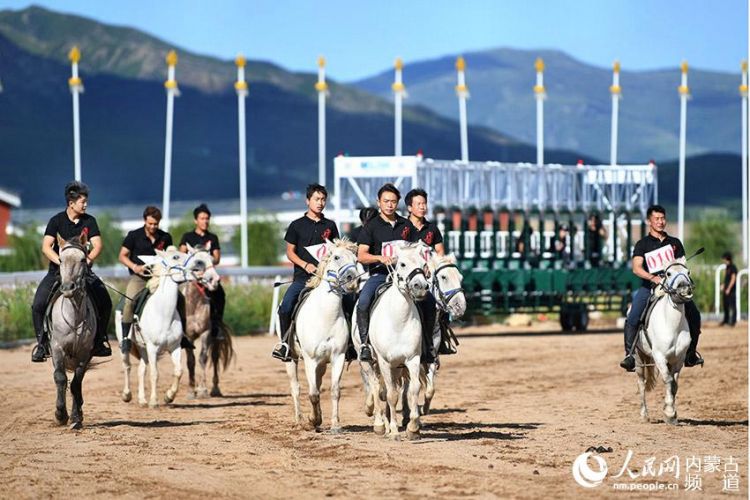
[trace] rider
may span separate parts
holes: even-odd
[[[129,232],[123,241],[118,260],[127,267],[130,275],[125,294],[126,296],[122,312],[122,328],[123,336],[120,350],[124,353],[130,352],[131,341],[128,337],[134,314],[134,299],[139,292],[144,289],[149,278],[144,273],[145,269],[144,262],[138,257],[144,255],[156,255],[155,250],[164,250],[173,244],[171,234],[158,228],[162,216],[161,212],[156,206],[147,206],[143,211],[144,226]],[[192,348],[192,344],[183,337],[182,347]],[[182,318],[185,309],[178,304]],[[178,303],[183,296],[178,295]]]
[[[630,372],[635,371],[635,360],[632,353],[638,332],[640,318],[648,303],[651,290],[663,282],[662,272],[650,273],[645,255],[664,246],[671,245],[675,258],[685,257],[685,251],[680,240],[667,234],[665,230],[666,224],[666,211],[661,205],[653,205],[647,209],[647,220],[649,224],[649,232],[645,237],[636,243],[633,251],[632,268],[634,274],[642,279],[641,287],[634,293],[631,308],[626,320],[624,333],[626,357],[621,361],[620,366]],[[701,328],[701,316],[694,302],[690,301],[685,303],[685,313],[689,328],[691,339],[684,365],[690,367],[697,365],[702,365],[704,361],[696,350]]]
[[[49,339],[44,327],[44,317],[51,294],[59,279],[59,248],[57,242],[58,235],[65,241],[85,233],[92,246],[86,258],[89,268],[102,252],[103,245],[96,219],[92,216],[86,213],[90,189],[84,184],[73,180],[65,186],[66,209],[52,217],[47,224],[42,243],[42,253],[50,262],[47,275],[41,280],[35,294],[32,306],[32,317],[38,343],[32,351],[32,362],[43,362],[49,355]],[[96,307],[97,313],[97,330],[92,351],[92,356],[106,357],[111,355],[111,349],[108,343],[106,331],[112,307],[111,299],[102,281],[90,271],[86,278],[86,283]]]
[[[318,262],[305,247],[321,244],[339,237],[338,230],[335,223],[323,215],[327,200],[328,192],[324,186],[317,184],[309,184],[306,190],[306,203],[308,210],[299,218],[293,221],[289,226],[285,235],[287,257],[294,265],[294,272],[293,281],[286,291],[278,310],[281,335],[281,342],[273,349],[272,356],[285,362],[292,361],[288,338],[293,313],[300,294],[305,288],[307,280],[316,272]]]
[[[211,213],[206,204],[201,204],[193,210],[195,229],[182,235],[179,246],[180,252],[187,252],[187,244],[196,247],[208,248],[215,266],[219,264],[221,257],[221,251],[218,236],[209,231]],[[214,291],[206,289],[205,294],[210,300],[211,336],[216,340],[224,340],[222,327],[226,296],[220,281]]]
[[[378,190],[378,205],[380,209],[380,214],[369,221],[360,232],[358,238],[358,260],[364,265],[368,265],[370,277],[364,285],[357,303],[357,326],[362,344],[359,355],[361,361],[373,361],[371,350],[368,344],[368,336],[370,313],[370,307],[378,287],[385,282],[388,274],[387,266],[393,265],[394,259],[390,256],[381,255],[383,243],[400,240],[409,242],[413,240],[414,228],[407,219],[397,214],[396,209],[401,197],[399,190],[391,183],[387,183]]]
[[[434,250],[437,255],[441,256],[446,255],[441,231],[434,222],[428,221],[425,216],[427,212],[427,192],[420,188],[414,188],[406,194],[405,201],[409,215],[408,219],[413,226],[415,231],[414,239],[423,242]],[[455,354],[456,350],[452,348],[446,334],[435,322],[437,305],[433,293],[428,293],[425,299],[419,303],[424,319],[425,324],[423,329],[425,336],[425,344],[428,348],[425,362],[434,362],[434,354],[432,348],[432,328],[428,329],[431,324],[439,328],[441,339],[439,350],[439,354]]]

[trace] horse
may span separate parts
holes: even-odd
[[[344,295],[356,293],[359,286],[359,274],[356,263],[357,244],[344,239],[325,242],[326,251],[314,274],[305,285],[312,289],[298,308],[295,320],[295,335],[292,343],[293,361],[286,364],[294,406],[295,424],[300,426],[302,419],[299,396],[300,390],[297,371],[299,353],[303,358],[308,385],[312,414],[302,426],[307,430],[317,429],[323,422],[320,404],[320,387],[328,364],[332,364],[331,379],[331,397],[332,403],[331,432],[337,434],[341,432],[339,416],[340,383],[343,372],[348,342],[349,329],[342,305]]]
[[[438,324],[442,316],[448,315],[448,320],[461,318],[465,313],[467,304],[465,294],[462,285],[463,276],[457,266],[455,255],[440,256],[433,253],[428,260],[428,267],[430,274],[432,292],[435,297],[439,311],[438,316]],[[426,366],[422,364],[422,384],[425,388],[424,395],[424,403],[422,407],[422,415],[428,415],[435,390],[435,379],[439,365],[439,350],[441,339],[440,328],[435,328],[432,339],[433,343],[432,347],[435,353],[435,361]]]
[[[653,390],[656,384],[657,370],[665,386],[665,403],[663,411],[666,423],[677,425],[677,415],[675,404],[679,375],[684,363],[687,351],[691,340],[686,317],[684,304],[693,298],[694,284],[690,277],[690,273],[684,257],[674,261],[665,269],[665,278],[656,292],[659,297],[653,308],[647,328],[640,330],[636,345],[636,370],[638,387],[641,400],[640,416],[644,422],[648,422],[648,411],[646,403],[646,392]]]
[[[420,360],[422,348],[422,325],[416,302],[425,299],[430,286],[424,271],[425,261],[423,255],[426,245],[420,242],[405,245],[396,249],[396,261],[389,274],[392,285],[372,304],[368,336],[373,349],[374,363],[360,363],[366,394],[366,411],[368,415],[374,413],[373,429],[376,434],[387,435],[395,440],[400,439],[396,410],[401,388],[408,382],[408,423],[406,427],[407,439],[418,439],[421,425],[419,418],[418,398],[421,386],[420,379]],[[353,321],[352,337],[358,350],[360,344],[355,317]],[[388,415],[384,404],[381,389],[385,389]],[[386,428],[386,418],[389,422]]]
[[[152,277],[148,285],[153,292],[147,301],[138,320],[131,327],[131,337],[133,344],[130,352],[123,354],[123,365],[125,373],[125,384],[121,399],[128,403],[131,398],[129,377],[130,371],[130,354],[140,359],[138,374],[138,401],[141,406],[158,407],[157,393],[158,373],[157,358],[163,352],[169,352],[174,366],[174,374],[172,383],[164,397],[164,402],[168,404],[173,401],[178,389],[182,371],[180,342],[183,334],[181,321],[177,311],[178,289],[179,284],[196,279],[184,265],[189,256],[170,246],[166,251],[156,250],[156,257],[148,256],[138,256],[147,264]],[[144,381],[147,365],[150,369],[150,399],[146,401]],[[122,339],[118,328],[118,340]]]
[[[69,420],[66,404],[67,371],[73,372],[74,376],[70,386],[72,397],[70,429],[81,429],[83,425],[83,409],[82,382],[90,362],[97,325],[97,318],[94,304],[87,290],[86,281],[88,271],[87,254],[87,237],[84,232],[80,237],[65,241],[57,235],[60,263],[60,296],[52,304],[48,327],[51,341],[51,353],[54,369],[54,378],[57,388],[57,395],[55,417],[59,425],[66,425]]]
[[[223,339],[217,339],[211,335],[210,300],[204,290],[214,291],[219,284],[221,279],[214,266],[210,252],[210,248],[194,247],[187,243],[188,257],[185,265],[196,276],[196,281],[181,285],[180,290],[185,298],[186,319],[185,334],[190,341],[194,343],[201,339],[201,352],[199,357],[201,368],[201,375],[196,390],[195,375],[195,355],[192,349],[186,350],[189,379],[189,386],[188,399],[208,397],[209,393],[207,387],[207,368],[209,355],[213,366],[213,384],[210,393],[210,397],[221,397],[222,393],[219,387],[219,373],[220,367],[226,368],[234,356],[234,351],[230,328],[222,323]]]

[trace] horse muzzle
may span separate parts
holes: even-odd
[[[408,287],[410,295],[416,300],[418,301],[422,300],[426,297],[429,290],[429,284],[426,279],[422,276],[423,277],[418,277],[410,281]]]
[[[73,295],[77,288],[76,282],[61,283],[59,290],[64,297],[69,298]]]

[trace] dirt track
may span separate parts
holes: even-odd
[[[433,413],[423,418],[423,440],[394,442],[374,435],[362,408],[361,381],[355,364],[344,375],[341,406],[344,435],[326,434],[330,409],[328,381],[323,395],[324,427],[318,434],[294,429],[286,376],[280,363],[268,356],[274,340],[265,336],[237,340],[238,360],[222,379],[223,399],[185,400],[186,375],[174,405],[153,410],[120,401],[121,377],[119,356],[88,374],[84,384],[85,429],[76,432],[54,424],[54,388],[51,364],[31,365],[28,347],[0,352],[0,474],[3,498],[101,496],[196,498],[208,494],[229,497],[348,496],[435,496],[568,497],[613,495],[612,482],[638,482],[624,477],[588,491],[576,484],[570,471],[574,459],[591,446],[611,447],[614,451],[600,455],[608,462],[610,476],[618,473],[630,448],[634,454],[629,468],[638,472],[648,457],[656,457],[656,465],[674,455],[681,457],[680,492],[684,490],[685,461],[692,456],[733,456],[739,463],[741,495],[747,498],[747,331],[744,324],[732,330],[706,327],[700,349],[708,361],[705,369],[684,369],[677,401],[680,426],[673,427],[660,423],[662,388],[650,396],[651,424],[640,424],[634,376],[616,367],[621,355],[622,335],[559,335],[463,338],[459,355],[443,359]],[[702,473],[702,490],[710,496],[722,496],[722,473]],[[170,360],[161,360],[160,394],[167,388]]]

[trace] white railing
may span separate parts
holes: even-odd
[[[714,299],[714,307],[716,316],[720,316],[721,312],[721,297],[722,293],[721,286],[721,274],[726,268],[726,264],[721,264],[715,267],[715,277],[714,284],[715,288]],[[741,320],[742,316],[741,306],[742,290],[742,278],[750,273],[750,268],[740,269],[737,275],[735,287],[736,287],[735,295],[737,320]]]

